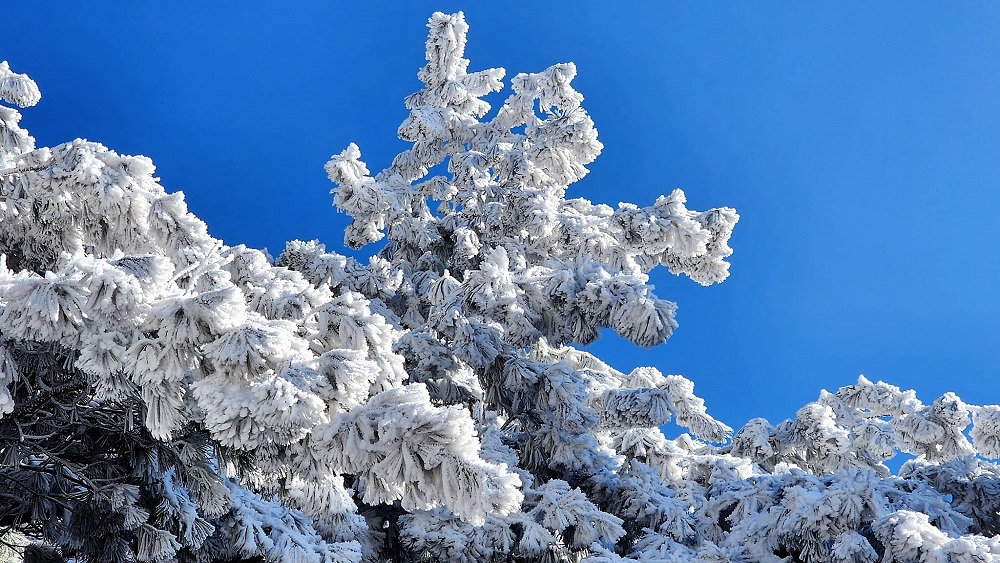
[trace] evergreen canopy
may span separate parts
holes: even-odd
[[[676,327],[674,303],[655,296],[647,273],[659,266],[708,286],[729,276],[727,241],[739,217],[731,208],[690,211],[680,189],[643,208],[626,202],[615,208],[565,196],[603,149],[567,63],[511,79],[512,93],[492,115],[483,97],[503,88],[504,69],[468,72],[465,17],[438,13],[430,19],[422,90],[408,97],[399,136],[413,145],[373,176],[353,143],[327,163],[336,206],[353,217],[344,240],[352,248],[385,241],[366,264],[313,242],[291,241],[276,260],[259,250],[222,245],[188,209],[180,192],[168,194],[156,181],[150,159],[121,155],[88,140],[37,149],[12,107],[0,106],[0,519],[7,556],[73,558],[78,561],[200,562],[254,560],[301,562],[417,561],[752,561],[757,562],[1000,561],[1000,466],[986,460],[1000,457],[1000,407],[967,405],[950,393],[925,406],[910,392],[864,379],[818,399],[778,426],[756,419],[736,432],[710,416],[690,380],[643,367],[624,374],[582,349],[608,327],[641,347],[664,343]],[[0,100],[24,108],[41,99],[36,83],[0,62]],[[893,477],[883,462],[900,451],[917,455]],[[669,440],[658,427],[672,419],[690,432]]]

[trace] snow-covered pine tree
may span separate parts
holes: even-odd
[[[602,149],[567,63],[512,79],[513,92],[493,115],[483,96],[502,89],[503,69],[468,72],[465,17],[437,13],[430,19],[422,89],[405,100],[410,113],[398,133],[413,146],[372,177],[353,144],[327,164],[337,207],[353,217],[344,240],[352,248],[387,239],[366,264],[314,242],[291,241],[276,261],[258,250],[224,246],[186,208],[181,194],[163,191],[147,158],[123,156],[83,139],[40,150],[19,124],[19,112],[0,104],[0,521],[3,555],[92,561],[211,561],[338,562],[380,561],[751,562],[1000,561],[1000,467],[986,460],[1000,457],[1000,407],[967,405],[950,393],[925,406],[910,392],[865,379],[821,397],[778,426],[756,419],[735,433],[709,416],[688,379],[644,367],[623,374],[582,349],[609,328],[642,347],[664,343],[676,326],[673,303],[654,296],[647,273],[659,265],[707,286],[727,278],[728,237],[739,217],[729,208],[692,212],[680,189],[646,207],[600,205],[564,196]],[[36,84],[1,63],[0,100],[23,108],[39,102]],[[892,477],[883,462],[900,451],[918,456]],[[658,428],[672,418],[690,432],[669,440]]]

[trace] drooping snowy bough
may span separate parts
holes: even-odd
[[[708,415],[690,380],[645,367],[623,374],[582,349],[608,327],[640,346],[661,345],[676,327],[674,304],[653,294],[647,273],[659,265],[707,286],[728,277],[729,236],[739,216],[730,208],[690,211],[680,189],[646,207],[623,203],[614,208],[564,196],[602,150],[567,63],[512,79],[512,93],[492,117],[483,96],[503,89],[503,69],[468,72],[464,16],[436,14],[430,19],[422,89],[405,100],[410,114],[398,134],[413,145],[373,177],[353,144],[327,164],[337,207],[353,217],[344,239],[352,249],[385,239],[384,247],[365,264],[313,242],[291,241],[276,261],[258,250],[224,246],[187,210],[180,192],[168,194],[157,184],[148,158],[122,156],[87,140],[36,150],[15,109],[0,105],[0,520],[6,554],[23,552],[88,561],[564,561],[568,562],[671,561],[1000,561],[1000,467],[984,459],[1000,457],[1000,407],[966,405],[951,393],[926,406],[910,392],[866,380],[822,396],[778,427],[757,419],[736,432]],[[36,84],[1,63],[0,100],[23,108],[39,102]],[[900,451],[919,456],[892,477],[883,462]],[[668,440],[658,427],[673,419],[691,432]]]

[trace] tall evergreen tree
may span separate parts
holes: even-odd
[[[86,561],[558,561],[591,563],[630,561],[1000,561],[1000,467],[985,459],[1000,457],[1000,407],[967,405],[950,393],[925,406],[911,392],[863,379],[811,403],[777,427],[756,419],[736,432],[709,416],[691,381],[646,367],[624,374],[582,349],[609,328],[641,347],[662,344],[676,327],[675,305],[654,295],[647,274],[658,265],[707,286],[727,279],[730,235],[739,217],[732,208],[690,211],[680,189],[646,207],[599,205],[565,196],[603,148],[571,82],[577,70],[570,62],[512,78],[512,93],[492,115],[484,97],[503,88],[503,68],[468,73],[465,17],[437,13],[430,19],[422,89],[405,100],[409,113],[398,134],[413,145],[373,177],[353,144],[327,163],[336,207],[352,216],[344,241],[352,248],[385,241],[366,264],[315,242],[291,241],[277,259],[244,246],[225,247],[187,209],[180,193],[167,194],[154,178],[149,159],[119,155],[98,144],[81,140],[37,149],[13,108],[0,105],[0,519],[7,554]],[[0,100],[26,108],[41,98],[34,82],[1,63]],[[893,477],[883,462],[900,451],[917,455]],[[669,440],[659,428],[672,419],[690,432]]]

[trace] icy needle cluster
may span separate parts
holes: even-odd
[[[822,396],[777,427],[757,419],[736,432],[709,416],[691,381],[647,367],[621,373],[582,349],[607,328],[644,347],[664,343],[676,327],[674,304],[655,295],[647,274],[659,265],[707,286],[728,277],[728,239],[739,217],[733,209],[690,210],[680,189],[648,206],[595,204],[565,196],[603,149],[592,121],[571,83],[577,71],[571,62],[513,78],[504,103],[493,112],[484,97],[505,88],[503,68],[469,72],[464,16],[436,13],[430,20],[421,90],[405,99],[409,113],[398,135],[413,145],[373,176],[353,143],[327,163],[336,206],[352,217],[344,241],[354,249],[382,240],[381,249],[365,263],[316,242],[291,241],[276,260],[257,250],[224,246],[187,209],[181,194],[163,191],[147,158],[123,156],[85,140],[37,149],[14,108],[0,105],[0,518],[5,553],[96,561],[188,562],[235,561],[311,562],[412,561],[523,562],[956,562],[1000,561],[1000,467],[986,460],[1000,456],[1000,407],[967,405],[950,393],[925,406],[910,392],[866,380]],[[0,100],[24,108],[40,101],[35,83],[1,63]],[[893,477],[883,463],[899,451],[917,456]],[[690,432],[669,440],[659,428],[671,419]]]

